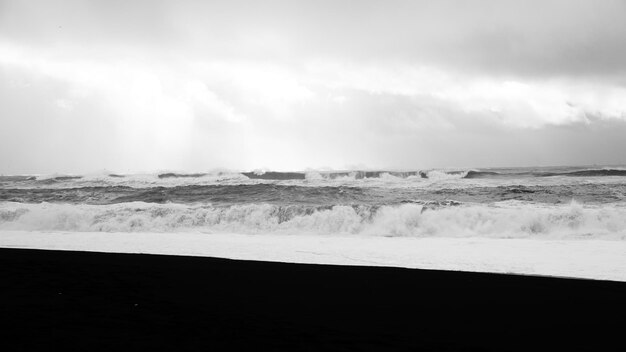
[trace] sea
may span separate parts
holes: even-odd
[[[588,167],[546,167],[408,170],[401,171],[369,170],[283,172],[259,170],[249,172],[219,171],[192,173],[117,174],[108,172],[84,175],[0,175],[0,230],[95,232],[236,233],[240,234],[329,235],[401,237],[470,237],[581,240],[588,239],[626,241],[626,166],[592,166]]]

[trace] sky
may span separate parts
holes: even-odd
[[[615,164],[626,163],[626,1],[419,1],[327,0],[243,1],[184,1],[124,0],[62,1],[0,0],[0,174],[118,172],[237,170],[378,169],[412,170],[430,168]]]

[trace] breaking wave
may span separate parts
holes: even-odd
[[[319,171],[301,172],[285,172],[263,171],[259,171],[255,172],[242,172],[243,175],[251,179],[276,180],[348,180],[376,179],[395,178],[400,179],[412,177],[423,177],[421,171],[329,171],[323,172]]]
[[[465,178],[469,179],[480,178],[485,178],[503,176],[507,176],[497,172],[483,171],[481,171],[469,170],[464,177]]]
[[[427,178],[433,180],[449,180],[466,178],[466,177],[471,171],[450,171],[434,170],[425,172],[421,172],[422,178]]]
[[[574,239],[581,238],[626,240],[626,204],[595,206],[584,206],[575,202],[565,205],[541,205],[512,201],[489,205],[449,203],[430,203],[426,204],[410,203],[380,206],[354,205],[311,206],[301,205],[245,204],[226,206],[216,206],[208,204],[159,204],[136,202],[105,205],[78,205],[42,203],[38,204],[0,203],[0,230],[16,230],[111,232],[230,232],[254,234],[279,233],[296,235],[301,233],[318,234],[343,234],[381,236],[530,238],[559,238]]]
[[[269,171],[245,172],[241,174],[251,179],[276,180],[319,180],[352,179],[356,180],[363,179],[382,179],[392,177],[397,179],[418,178],[434,180],[466,179],[489,178],[509,178],[532,177],[548,177],[553,176],[586,177],[619,176],[626,176],[626,169],[622,169],[603,168],[601,169],[587,169],[571,171],[548,171],[526,170],[521,171],[516,169],[503,171],[481,170],[441,170],[437,169],[414,171],[353,171],[339,172],[335,171],[323,172],[316,172],[314,171],[305,173],[295,172],[279,172]]]

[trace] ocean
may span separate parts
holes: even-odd
[[[0,175],[0,230],[87,232],[228,233],[264,235],[287,234],[402,237],[481,238],[509,238],[575,240],[588,239],[626,241],[626,168],[613,166],[561,167],[415,170],[405,171],[326,171],[284,172],[266,171],[244,172],[218,171],[189,174],[170,172],[130,175],[106,173],[85,175]]]

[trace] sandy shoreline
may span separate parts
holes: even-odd
[[[556,240],[467,238],[431,238],[295,235],[256,235],[188,233],[105,233],[0,231],[0,247],[123,253],[138,253],[195,256],[294,263],[378,266],[502,273],[626,281],[626,241],[578,240],[570,241]]]
[[[217,349],[226,350],[267,348],[273,350],[432,350],[436,351],[619,350],[623,345],[622,329],[626,324],[626,284],[618,282],[380,267],[290,264],[196,257],[13,249],[0,249],[0,328],[3,346],[13,350],[72,349],[76,350],[109,351],[116,349],[179,350]]]

